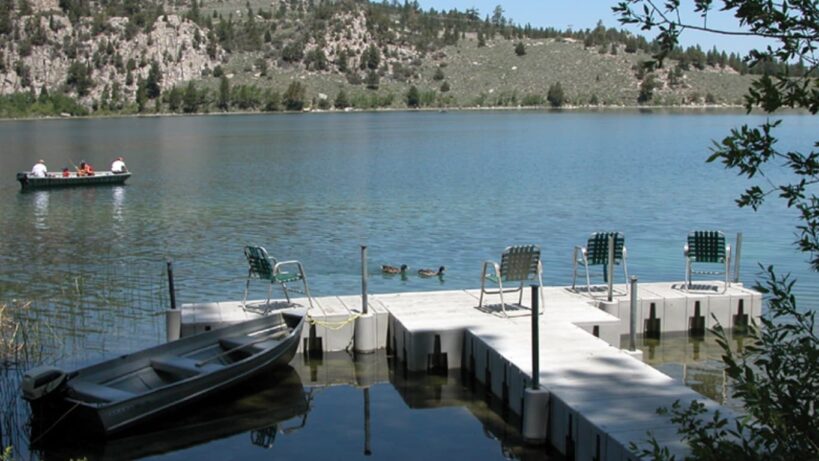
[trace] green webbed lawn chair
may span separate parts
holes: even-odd
[[[693,288],[692,275],[724,275],[726,279],[721,293],[725,293],[729,285],[731,249],[726,243],[724,234],[719,231],[693,231],[688,234],[687,242],[684,247],[685,267],[685,290],[689,291]],[[718,264],[723,266],[723,271],[711,270],[695,270],[694,264]]]
[[[576,281],[579,264],[584,265],[587,284],[587,292],[592,296],[592,290],[591,279],[592,275],[598,276],[602,276],[603,282],[607,284],[609,281],[609,276],[613,277],[615,274],[608,274],[608,262],[609,254],[608,241],[610,236],[614,236],[614,266],[622,265],[626,287],[626,292],[616,294],[623,295],[628,293],[627,251],[624,241],[624,235],[619,232],[596,232],[591,235],[585,247],[579,246],[575,246],[573,256],[573,274],[572,289],[576,289]],[[590,271],[590,266],[599,266],[603,268],[600,274],[592,274]]]
[[[507,316],[503,294],[508,293],[520,292],[518,306],[522,304],[523,290],[524,284],[530,281],[538,283],[541,301],[541,312],[543,311],[542,278],[542,265],[540,259],[540,248],[535,245],[527,245],[523,246],[511,246],[506,248],[502,255],[500,264],[493,261],[484,261],[481,276],[481,291],[478,309],[482,308],[484,294],[500,295],[501,306],[504,316]],[[486,279],[498,285],[498,290],[486,289]],[[506,289],[502,288],[504,284],[519,284],[518,288]],[[488,273],[489,266],[493,268],[494,274]]]
[[[257,246],[245,246],[244,253],[248,262],[249,268],[242,306],[246,308],[246,303],[251,280],[255,279],[260,280],[264,280],[269,282],[267,301],[267,305],[269,305],[272,292],[273,283],[281,286],[288,304],[291,302],[289,292],[288,284],[294,282],[302,281],[304,289],[304,293],[308,300],[310,307],[313,308],[312,298],[309,291],[306,275],[302,263],[296,260],[284,261],[279,262],[274,258],[270,257],[265,248]],[[282,269],[289,267],[296,269],[292,272],[287,272]]]

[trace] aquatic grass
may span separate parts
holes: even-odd
[[[9,303],[0,303],[0,409],[0,446],[6,446],[1,459],[12,459],[11,446],[24,446],[25,438],[20,429],[29,418],[28,408],[20,398],[19,387],[22,377],[23,370],[43,360],[44,354],[56,340],[56,336],[48,321],[32,313],[31,301],[17,301]]]
[[[24,371],[43,364],[57,364],[70,368],[107,355],[138,349],[148,344],[160,342],[164,337],[164,322],[159,319],[167,305],[167,281],[163,263],[143,262],[123,263],[112,258],[101,258],[89,264],[68,263],[42,277],[16,282],[3,281],[0,302],[0,446],[28,447],[26,423],[30,417],[30,410],[21,397],[20,385]]]
[[[56,335],[49,322],[40,318],[40,314],[33,310],[30,301],[18,302],[12,304],[0,303],[0,364],[5,367],[17,366],[40,361],[43,356],[43,351],[47,349],[46,345],[54,342]]]
[[[8,309],[5,304],[0,304],[0,357],[4,364],[12,362],[22,346],[15,341],[20,327],[18,323],[14,322],[7,313]]]

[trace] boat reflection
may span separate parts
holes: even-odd
[[[305,390],[298,374],[289,366],[261,375],[248,383],[218,397],[201,401],[195,407],[186,409],[110,440],[85,440],[65,434],[51,434],[32,445],[31,450],[43,459],[59,459],[118,460],[134,459],[177,451],[243,433],[249,433],[250,443],[261,448],[271,448],[278,434],[287,434],[304,427],[312,398]],[[229,401],[223,401],[226,394],[237,396]],[[37,440],[39,434],[32,434],[31,440]],[[300,417],[292,422],[287,421]]]
[[[123,212],[124,204],[126,193],[126,188],[123,186],[116,186],[112,188],[112,195],[113,215],[114,221],[119,224],[123,224]]]
[[[48,230],[48,222],[49,192],[47,191],[37,191],[34,195],[33,203],[34,207],[35,228],[38,230]]]

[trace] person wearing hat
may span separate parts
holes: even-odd
[[[31,172],[31,176],[36,177],[47,177],[47,168],[45,164],[44,160],[40,159],[32,168]]]
[[[112,173],[117,174],[122,174],[128,171],[122,156],[120,156],[115,159],[111,166]]]

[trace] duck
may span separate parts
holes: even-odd
[[[382,265],[381,268],[382,273],[392,275],[401,273],[401,274],[405,273],[408,268],[407,264],[403,264],[399,267],[388,265]]]
[[[437,270],[431,269],[418,269],[418,275],[425,278],[436,276],[442,276],[445,271],[445,266],[440,266]]]

